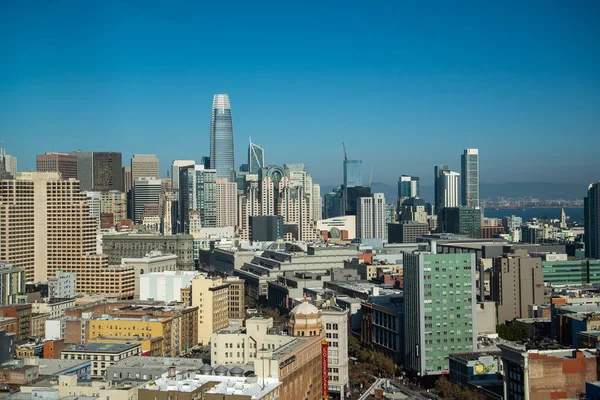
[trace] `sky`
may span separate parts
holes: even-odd
[[[35,155],[48,151],[120,151],[126,166],[133,153],[156,153],[164,176],[173,159],[195,159],[209,154],[209,135],[212,95],[227,92],[231,98],[237,167],[246,161],[248,139],[265,147],[266,164],[304,163],[317,183],[342,183],[343,142],[351,159],[362,159],[365,180],[373,168],[373,180],[393,184],[401,174],[418,175],[426,185],[432,181],[434,164],[445,164],[460,172],[460,155],[465,148],[479,148],[481,183],[529,182],[588,183],[600,178],[600,1],[343,1],[216,1],[110,0],[99,2],[72,0],[6,0],[0,2],[0,139],[8,154],[17,156],[20,170],[35,170]]]

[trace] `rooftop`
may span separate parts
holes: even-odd
[[[167,391],[192,392],[209,383],[218,383],[205,393],[218,394],[242,396],[259,399],[267,395],[282,384],[277,379],[271,378],[264,378],[259,379],[254,377],[239,377],[225,376],[203,375],[196,375],[191,379],[181,380],[177,380],[166,378],[162,378],[145,385],[140,389],[148,390]]]
[[[376,295],[382,296],[402,294],[402,290],[396,289],[390,285],[386,285],[376,284],[371,282],[365,281],[332,281],[331,284],[344,288],[369,295],[373,295],[373,288],[378,289],[378,294]]]
[[[89,343],[85,345],[73,345],[69,348],[65,348],[62,352],[88,352],[111,353],[118,353],[133,349],[141,346],[138,344],[132,344],[110,343]]]
[[[142,367],[163,367],[167,368],[174,365],[180,369],[186,367],[190,367],[190,369],[200,369],[204,364],[201,359],[187,358],[154,357],[132,356],[117,362],[113,367],[127,367],[131,368]]]
[[[482,357],[488,356],[497,357],[502,353],[498,351],[494,351],[492,352],[481,352],[459,353],[454,353],[450,355],[455,358],[460,359],[467,361],[475,361],[481,358]]]

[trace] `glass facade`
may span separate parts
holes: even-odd
[[[478,149],[465,149],[461,157],[461,191],[462,205],[468,207],[479,207],[479,160]]]
[[[587,195],[584,199],[584,230],[585,256],[589,258],[600,258],[600,182],[589,185]]]
[[[415,177],[406,175],[402,175],[399,179],[398,184],[398,197],[401,198],[420,197],[420,190],[419,177]]]
[[[259,169],[264,167],[264,149],[260,146],[250,142],[248,150],[248,172],[251,174],[258,174]]]
[[[449,367],[448,356],[453,353],[472,352],[476,347],[476,330],[474,326],[475,284],[475,254],[445,254],[414,253],[405,255],[404,262],[405,333],[405,367],[422,376],[448,373]]]
[[[543,261],[542,263],[544,282],[554,285],[572,285],[595,284],[600,284],[600,260],[574,260],[572,261]]]
[[[344,165],[344,187],[346,188],[358,186],[362,186],[362,160],[344,160],[343,167]]]
[[[235,168],[234,167],[234,153],[233,130],[231,110],[229,98],[227,94],[218,94],[214,96],[213,102],[210,135],[210,168],[216,170],[217,178],[225,178],[232,182],[234,181]]]

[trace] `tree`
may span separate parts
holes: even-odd
[[[524,324],[516,321],[506,324],[497,325],[496,330],[500,338],[510,341],[521,341],[527,339],[529,336],[529,331],[528,326]]]
[[[479,400],[479,397],[476,391],[467,388],[463,388],[462,389],[460,385],[450,382],[445,376],[441,376],[436,382],[435,389],[445,400]]]

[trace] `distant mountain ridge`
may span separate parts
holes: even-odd
[[[508,197],[530,197],[542,200],[558,199],[571,200],[582,199],[586,196],[587,190],[587,185],[566,183],[534,182],[518,182],[514,183],[494,184],[481,183],[480,187],[480,198]],[[397,187],[392,185],[380,182],[372,182],[372,192],[384,193],[387,203],[391,203],[397,199]],[[421,197],[427,201],[433,201],[434,193],[433,186],[420,185]],[[323,185],[321,188],[321,196],[327,193],[337,186],[331,185]]]

